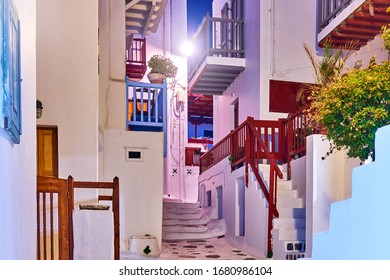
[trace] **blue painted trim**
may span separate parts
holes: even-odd
[[[164,85],[163,92],[164,92],[163,99],[163,123],[164,141],[164,159],[167,155],[167,112],[168,114],[167,105],[167,84],[165,79],[164,78],[163,87]]]
[[[20,56],[20,24],[17,13],[12,0],[2,0],[1,27],[3,32],[1,38],[1,46],[3,46],[1,57],[2,68],[1,85],[1,90],[3,97],[3,119],[0,121],[4,124],[1,125],[10,137],[13,143],[18,144],[20,143],[20,135],[22,134],[21,105],[21,79]]]
[[[130,125],[143,126],[158,127],[162,127],[163,129],[164,125],[163,123],[148,122],[142,121],[129,121],[128,124]]]
[[[164,157],[166,157],[167,153],[167,83],[165,79],[162,84],[155,84],[129,81],[126,76],[126,129],[132,127],[138,131],[157,131],[153,128],[156,128],[164,133]],[[136,100],[132,105],[132,114],[129,118],[129,101],[133,101]],[[147,105],[147,111],[143,111],[144,105]],[[140,111],[137,112],[137,103],[139,104]]]

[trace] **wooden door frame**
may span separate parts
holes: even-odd
[[[38,141],[38,130],[49,130],[53,131],[53,143],[52,141],[53,149],[53,170],[54,178],[58,178],[59,174],[59,162],[58,145],[58,126],[50,125],[37,125],[36,129],[37,141]],[[37,154],[37,173],[38,171],[38,152]],[[37,153],[38,151],[38,143],[37,144]]]

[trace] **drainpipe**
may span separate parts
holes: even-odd
[[[166,46],[165,48],[166,40],[166,13],[164,10],[163,17],[163,55],[166,56]]]
[[[172,13],[173,15],[172,8],[172,0],[170,0],[169,7],[170,5],[170,31],[169,46],[169,50],[171,56],[172,53],[172,32],[173,20]]]
[[[273,79],[275,72],[275,57],[274,59],[275,51],[275,27],[274,29],[275,22],[274,18],[275,12],[274,14],[275,6],[275,1],[273,0],[269,0],[269,4],[270,10],[269,8],[270,15],[269,19],[270,37],[270,42],[269,46],[270,50],[270,57],[269,55],[270,62],[269,60],[270,66],[270,75]]]

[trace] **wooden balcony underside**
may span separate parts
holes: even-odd
[[[214,95],[222,95],[223,93],[245,68],[245,59],[241,58],[229,58],[211,57],[207,57],[196,74],[194,75],[193,79],[190,80],[189,85],[190,92],[195,94]]]
[[[390,13],[386,13],[387,8],[390,6],[390,2],[387,0],[371,0],[364,3],[349,16],[344,20],[319,42],[319,46],[323,47],[324,42],[327,40],[331,40],[335,47],[345,47],[350,42],[354,40],[358,40],[357,49],[367,44],[367,42],[375,38],[380,32],[382,26],[390,23]]]

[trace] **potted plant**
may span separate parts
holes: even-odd
[[[173,78],[176,76],[177,72],[177,67],[175,66],[170,58],[167,58],[159,54],[155,55],[153,55],[148,62],[148,67],[150,68],[150,72],[147,76],[150,82],[153,83],[157,83],[161,84],[165,78]]]
[[[230,154],[228,158],[230,164],[231,166],[234,162],[234,155],[232,154]]]

